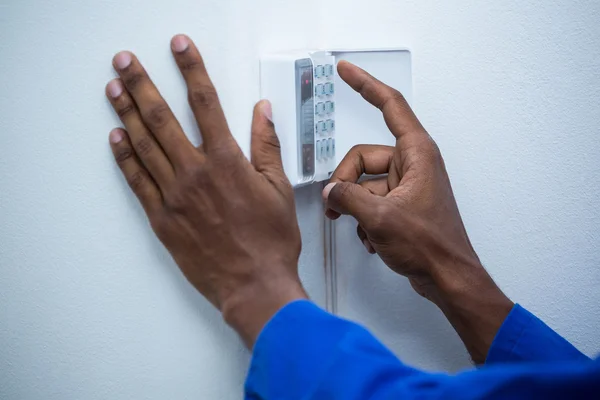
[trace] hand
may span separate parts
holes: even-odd
[[[343,213],[355,217],[358,222],[357,233],[370,253],[377,253],[392,270],[408,278],[413,288],[421,295],[436,303],[446,314],[465,342],[475,361],[483,361],[497,330],[512,307],[512,303],[498,288],[482,266],[470,242],[460,216],[441,154],[436,144],[423,127],[401,94],[348,62],[339,62],[338,69],[340,77],[368,101],[382,111],[386,124],[396,139],[395,146],[357,145],[347,154],[333,174],[323,193],[328,209],[325,213],[333,220]],[[363,174],[386,175],[357,183]]]
[[[121,52],[114,57],[113,64],[120,77],[107,84],[107,96],[126,128],[113,130],[109,138],[115,158],[131,188],[141,203],[157,236],[166,247],[188,280],[214,305],[221,310],[226,321],[236,329],[250,348],[266,322],[282,307],[291,301],[307,297],[298,278],[297,264],[301,246],[300,234],[296,218],[293,191],[283,171],[279,143],[271,119],[271,106],[266,100],[255,106],[252,126],[251,163],[246,159],[229,130],[215,90],[210,80],[198,50],[189,38],[179,35],[173,38],[171,45],[175,59],[187,84],[190,104],[203,137],[203,144],[197,149],[190,143],[170,109],[135,56],[129,52]]]

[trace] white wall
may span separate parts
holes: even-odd
[[[0,183],[0,398],[19,399],[240,398],[248,358],[234,334],[220,322],[220,317],[187,284],[149,230],[142,213],[113,164],[106,136],[117,121],[104,98],[104,85],[112,76],[111,55],[126,47],[139,55],[192,138],[197,135],[185,102],[184,88],[169,54],[169,38],[182,31],[193,37],[203,52],[233,130],[244,149],[248,148],[251,107],[258,98],[258,56],[262,51],[315,46],[363,47],[405,45],[413,48],[414,102],[418,114],[442,148],[471,238],[485,264],[509,295],[536,313],[590,355],[597,352],[600,341],[599,247],[600,217],[596,204],[600,191],[600,95],[600,9],[596,1],[549,2],[508,0],[447,2],[386,0],[356,1],[194,0],[149,1],[0,0]],[[346,220],[338,225],[340,288],[340,312],[362,320],[404,359],[425,368],[453,370],[469,365],[463,349],[438,311],[416,297],[401,278],[391,278],[376,259],[369,260],[354,237],[353,224]],[[313,295],[322,302],[322,220],[318,186],[296,193],[304,243],[301,270]]]
[[[538,315],[590,356],[600,352],[600,208],[600,139],[600,3],[594,0],[565,2],[499,0],[491,1],[373,1],[367,14],[363,2],[331,1],[327,13],[337,12],[338,23],[332,23],[326,34],[326,45],[364,46],[405,44],[413,48],[413,101],[417,114],[441,147],[470,237],[486,267],[509,296]],[[338,247],[354,242],[361,252],[347,251],[339,256],[340,313],[364,322],[404,360],[425,368],[455,370],[468,365],[468,359],[456,336],[436,308],[414,294],[407,282],[386,270],[380,261],[363,253],[350,221],[340,221]]]

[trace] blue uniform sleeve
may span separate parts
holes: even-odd
[[[516,303],[499,330],[488,352],[486,364],[529,361],[547,362],[560,361],[583,361],[589,359],[561,336],[532,314]]]
[[[245,388],[245,399],[342,399],[346,400],[371,399],[423,399],[446,398],[476,399],[491,398],[554,398],[567,395],[588,395],[600,393],[600,363],[588,360],[546,364],[534,363],[500,364],[463,372],[456,375],[424,372],[404,364],[367,331],[358,325],[327,313],[308,301],[297,301],[287,305],[272,318],[262,331],[255,345]]]

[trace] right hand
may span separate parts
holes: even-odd
[[[333,220],[343,214],[352,215],[358,222],[357,234],[371,253],[377,253],[392,270],[408,278],[412,286],[419,294],[435,303],[444,313],[459,335],[476,363],[483,363],[495,335],[514,305],[500,290],[482,266],[469,240],[460,215],[440,151],[435,143],[422,126],[401,94],[348,62],[339,62],[338,67],[339,76],[368,101],[382,111],[386,124],[396,139],[395,146],[357,145],[347,154],[333,174],[323,193],[328,208],[325,214]],[[362,174],[386,175],[357,183]]]
[[[334,220],[341,214],[352,215],[358,222],[358,236],[370,253],[377,253],[392,270],[409,278],[411,284],[419,294],[438,304],[437,286],[440,281],[447,282],[447,277],[457,277],[460,270],[468,275],[470,271],[479,269],[480,262],[467,236],[452,190],[442,157],[436,144],[423,127],[400,92],[379,81],[360,68],[347,62],[339,62],[338,69],[340,77],[366,100],[382,111],[386,124],[396,139],[396,146],[370,145],[357,145],[350,150],[333,174],[323,193],[328,208],[326,215]],[[357,183],[362,174],[388,175]]]

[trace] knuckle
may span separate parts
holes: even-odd
[[[352,146],[343,161],[349,161],[358,168],[360,168],[360,172],[362,173],[364,168],[363,161],[364,163],[363,156],[364,152],[367,150],[366,145],[362,144],[357,144]]]
[[[377,85],[370,81],[365,83],[360,87],[360,88],[359,92],[363,98],[367,100],[367,101],[371,101],[377,97]]]
[[[283,172],[276,172],[265,172],[264,174],[279,190],[284,196],[294,202],[293,187]]]
[[[133,113],[135,109],[134,105],[130,103],[127,103],[122,105],[118,106],[116,111],[118,116],[122,119]]]
[[[352,184],[338,184],[337,187],[340,187],[336,190],[332,190],[335,199],[335,197],[336,197],[340,199],[348,198],[352,198],[353,194],[355,190],[355,186]]]
[[[350,153],[356,155],[361,153],[362,147],[364,145],[358,144],[356,144],[352,146],[349,152]]]
[[[136,142],[135,145],[136,151],[141,157],[146,156],[151,153],[151,152],[154,148],[154,144],[153,139],[148,136],[145,136]]]
[[[219,103],[217,94],[215,89],[210,85],[200,85],[196,86],[190,87],[188,94],[189,103],[194,107],[205,109],[213,109],[217,107]]]
[[[245,159],[245,157],[234,139],[230,136],[225,138],[214,144],[211,148],[211,154],[215,156],[212,161],[213,165],[223,169],[228,168],[234,168],[238,166],[240,162]]]
[[[115,159],[118,164],[121,164],[132,157],[133,157],[134,153],[133,149],[130,147],[124,147],[126,148],[119,149],[115,154]]]
[[[170,224],[168,218],[165,217],[164,213],[160,212],[161,213],[155,213],[150,220],[153,229],[160,240],[164,242],[164,240],[169,229]]]
[[[165,198],[165,204],[168,209],[173,212],[181,214],[185,212],[187,202],[186,197],[182,189],[177,189],[175,190],[171,190]]]
[[[263,143],[265,146],[269,151],[273,151],[274,150],[279,151],[281,147],[280,142],[278,136],[274,133],[276,132],[272,131],[263,136]]]
[[[365,228],[369,230],[372,233],[376,235],[384,231],[386,227],[388,221],[390,220],[391,208],[386,202],[381,202],[374,206],[371,214],[371,218],[366,222]]]
[[[129,91],[135,91],[138,85],[143,81],[145,77],[143,73],[137,72],[132,72],[125,76],[123,80],[123,81],[126,87]]]
[[[204,188],[207,186],[209,177],[207,172],[205,166],[198,164],[194,164],[185,168],[182,178],[180,182],[178,197],[183,197],[181,196],[184,192],[189,193],[200,188]]]
[[[127,181],[129,185],[134,192],[139,191],[144,184],[146,180],[145,174],[141,171],[136,171],[128,177]]]
[[[158,105],[151,106],[148,110],[144,115],[144,119],[147,123],[151,129],[158,129],[164,127],[168,123],[169,119],[169,107],[165,104],[156,104]]]
[[[379,106],[379,107],[383,112],[387,108],[391,106],[392,110],[388,109],[388,111],[395,110],[405,110],[407,107],[407,103],[404,97],[400,92],[395,89],[389,88],[390,92],[388,94]]]
[[[395,89],[390,89],[392,90],[391,94],[391,98],[392,98],[394,103],[403,107],[407,104],[406,100],[402,93],[399,91]]]
[[[438,163],[442,161],[441,153],[437,144],[430,137],[427,142],[422,146],[421,151],[426,161],[430,163]]]
[[[190,71],[201,70],[203,66],[202,62],[199,60],[194,58],[194,59],[189,58],[180,62],[180,69],[185,72]]]

